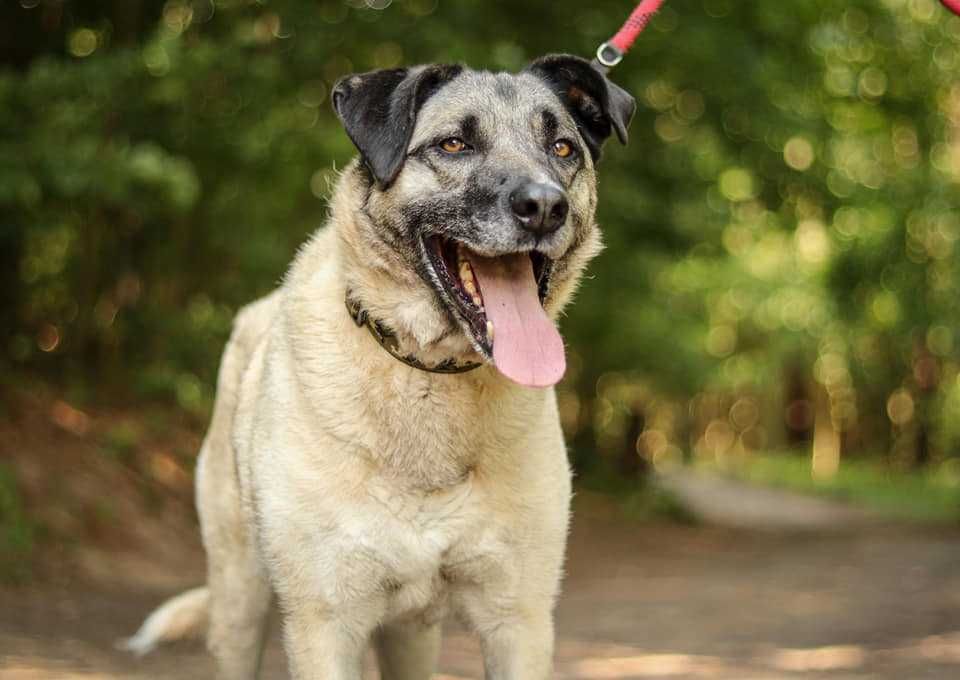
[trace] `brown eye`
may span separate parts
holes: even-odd
[[[440,146],[444,152],[452,154],[460,153],[468,149],[468,147],[465,142],[458,138],[448,138],[441,142]]]
[[[552,148],[555,155],[561,158],[566,158],[570,156],[574,153],[574,148],[570,142],[561,139],[555,142],[554,143]]]

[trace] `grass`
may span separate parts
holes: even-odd
[[[892,519],[934,523],[960,523],[960,461],[950,461],[923,471],[903,470],[876,462],[849,459],[842,461],[835,475],[827,478],[816,478],[811,474],[810,456],[797,453],[753,454],[721,469],[713,465],[702,465],[745,481],[844,501],[870,509]]]

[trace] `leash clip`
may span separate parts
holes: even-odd
[[[622,61],[624,54],[615,46],[608,42],[603,42],[598,48],[596,54],[597,61],[603,66],[607,68],[611,68],[617,65]]]

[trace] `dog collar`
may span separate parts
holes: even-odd
[[[433,366],[426,365],[414,356],[401,353],[398,341],[394,333],[382,323],[371,318],[360,302],[351,296],[349,290],[345,296],[345,303],[347,311],[358,327],[365,327],[384,350],[400,362],[416,369],[431,373],[448,374],[464,373],[479,368],[482,364],[478,362],[459,363],[453,358],[447,359]]]

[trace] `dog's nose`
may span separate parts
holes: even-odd
[[[564,192],[554,185],[535,182],[526,182],[518,187],[510,194],[509,199],[512,212],[523,227],[537,236],[543,236],[555,231],[565,222],[569,206]]]

